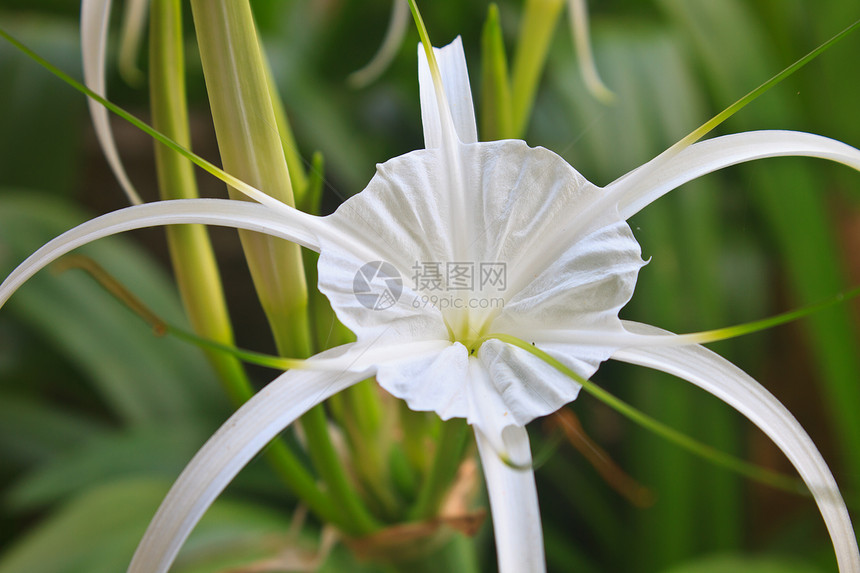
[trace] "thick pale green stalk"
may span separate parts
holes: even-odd
[[[513,137],[521,137],[524,133],[530,117],[539,81],[544,68],[551,39],[564,2],[563,0],[526,0],[512,72],[512,93]]]
[[[249,3],[245,0],[193,0],[192,6],[200,52],[223,166],[227,172],[289,205],[294,205],[292,187],[270,94],[268,77]],[[247,232],[240,232],[243,244],[261,303],[266,313],[281,352],[291,356],[303,357],[310,353],[307,317],[307,292],[299,247],[281,240]]]
[[[295,205],[301,209],[303,204],[307,201],[305,196],[308,191],[309,180],[300,154],[282,101],[268,60],[264,59],[267,82],[276,122],[278,134],[281,142],[293,190]]]
[[[167,226],[167,238],[174,270],[185,307],[195,332],[202,337],[227,347],[234,346],[234,339],[215,258],[205,227],[200,225]],[[181,5],[180,0],[151,0],[150,73],[151,102],[154,127],[184,147],[191,148],[186,101]],[[269,460],[286,483],[321,517],[335,517],[334,505],[318,489],[313,478],[290,450],[282,442],[277,442],[266,452]],[[193,198],[198,196],[193,165],[185,158],[161,143],[156,143],[156,161],[161,197],[165,199]],[[222,380],[232,402],[238,406],[253,396],[253,389],[238,358],[228,353],[210,348],[205,352]]]
[[[201,225],[168,226],[166,231],[174,272],[187,314],[195,332],[204,337],[226,345],[233,345],[234,339],[216,261],[205,227]],[[190,147],[190,139],[186,101],[181,24],[181,8],[178,0],[153,0],[151,6],[150,75],[151,106],[153,126],[185,147]],[[198,194],[193,166],[190,162],[159,143],[155,143],[155,152],[160,194],[162,199],[196,198]],[[239,362],[235,357],[207,350],[207,355],[220,375],[233,402],[241,403],[251,394],[251,387]]]
[[[270,77],[261,51],[249,0],[191,0],[200,51],[220,152],[225,170],[287,204],[294,205],[293,191],[272,101]],[[311,333],[308,317],[308,296],[300,248],[294,244],[253,233],[242,233],[242,241],[261,303],[268,318],[280,353],[292,357],[303,357],[312,354]],[[309,453],[340,511],[336,525],[352,535],[372,532],[377,525],[352,486],[331,441],[323,408],[319,405],[302,417]]]

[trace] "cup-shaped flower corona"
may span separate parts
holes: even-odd
[[[344,323],[356,334],[357,342],[321,353],[277,378],[235,413],[190,462],[158,510],[128,570],[141,573],[166,572],[199,517],[240,470],[265,444],[305,411],[339,391],[370,376],[414,410],[433,411],[443,418],[463,417],[474,427],[490,500],[501,572],[539,572],[545,570],[539,509],[525,424],[574,400],[581,386],[573,378],[587,379],[609,358],[670,372],[718,396],[758,425],[787,455],[813,493],[833,541],[841,572],[860,572],[860,558],[848,513],[831,473],[806,432],[771,394],[733,365],[692,341],[652,327],[620,320],[618,313],[631,297],[642,262],[639,246],[625,220],[653,201],[691,179],[732,164],[770,156],[803,155],[830,159],[860,169],[860,150],[817,135],[780,131],[751,132],[711,139],[659,157],[602,188],[589,183],[557,154],[514,140],[479,143],[463,50],[460,41],[426,55],[418,50],[425,148],[382,163],[368,186],[326,218],[304,214],[243,186],[261,205],[225,200],[166,201],[133,207],[89,221],[50,242],[24,262],[0,287],[0,303],[41,267],[79,245],[116,232],[153,225],[195,222],[256,230],[283,237],[320,252],[319,285]]]

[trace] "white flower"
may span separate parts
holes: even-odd
[[[326,218],[304,214],[248,189],[264,205],[222,200],[167,201],[132,207],[87,222],[42,247],[0,285],[0,303],[42,266],[79,245],[109,234],[146,226],[194,222],[251,229],[283,237],[319,251],[320,289],[328,296],[339,318],[356,334],[357,342],[321,353],[305,362],[306,369],[285,372],[235,413],[190,462],[158,510],[128,570],[148,573],[166,571],[196,522],[228,483],[261,448],[306,410],[352,384],[375,375],[380,385],[416,410],[432,410],[442,418],[463,417],[474,427],[489,493],[501,571],[518,572],[544,571],[542,534],[533,472],[511,467],[531,464],[525,424],[574,400],[580,385],[530,352],[487,335],[511,335],[534,344],[585,379],[610,358],[670,372],[718,396],[757,424],[785,452],[813,493],[831,535],[841,571],[860,571],[860,558],[850,519],[833,477],[813,443],[789,412],[759,384],[711,351],[656,328],[620,320],[617,314],[630,298],[641,266],[640,248],[625,221],[643,207],[687,181],[726,166],[762,157],[797,155],[824,157],[860,169],[860,150],[811,134],[781,131],[752,132],[715,138],[657,158],[603,188],[591,184],[553,152],[517,141],[478,143],[465,60],[460,40],[436,52],[440,71],[434,72],[422,53],[420,65],[421,98],[426,148],[382,163],[367,188]],[[472,270],[472,289],[443,291],[450,298],[434,299],[437,284],[417,275],[425,268],[447,270],[449,265]],[[366,278],[387,280],[389,298],[368,305]],[[504,281],[481,281],[480,267],[505,271]]]

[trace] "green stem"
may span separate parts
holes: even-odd
[[[397,401],[400,425],[403,433],[403,449],[410,465],[418,473],[422,475],[429,471],[432,460],[431,453],[426,446],[426,437],[436,435],[443,423],[437,415],[426,412],[417,412],[409,409],[405,402]]]
[[[860,26],[860,20],[858,20],[789,66],[742,97],[675,144],[668,151],[681,149],[695,142],[764,93],[786,78],[790,76],[847,36]]]
[[[205,228],[201,225],[168,226],[167,238],[177,282],[193,328],[200,338],[211,340],[223,347],[234,347],[234,340],[214,253]],[[184,147],[190,147],[190,138],[185,84],[181,5],[180,0],[153,0],[151,8],[150,69],[151,102],[154,127]],[[266,457],[277,473],[320,517],[331,518],[336,516],[335,506],[319,489],[309,472],[284,443],[276,440],[267,451]],[[193,166],[188,160],[161,143],[156,143],[156,161],[161,197],[165,199],[193,198],[198,196]],[[253,396],[253,389],[238,358],[231,354],[210,347],[205,352],[218,373],[233,404],[238,406]]]
[[[308,450],[315,467],[325,481],[341,516],[342,528],[347,534],[359,536],[368,534],[380,528],[380,524],[370,513],[350,482],[340,458],[337,454],[328,432],[328,423],[323,406],[319,405],[308,412],[301,419],[307,440]]]
[[[215,257],[205,227],[201,225],[176,225],[166,229],[172,264],[184,305],[194,331],[201,336],[229,346],[235,343]],[[150,93],[153,126],[184,146],[190,147],[184,71],[184,52],[182,44],[181,7],[178,0],[153,0],[151,5],[150,52]],[[160,195],[162,199],[181,199],[199,197],[192,164],[162,144],[155,142],[155,155]],[[219,374],[233,403],[241,403],[251,391],[251,386],[239,362],[234,357],[213,351],[205,351]]]
[[[483,340],[496,339],[527,351],[580,384],[586,392],[634,422],[677,445],[715,464],[762,483],[793,493],[803,493],[807,491],[804,485],[801,481],[741,460],[700,442],[658,421],[616,397],[592,382],[584,378],[545,352],[525,341],[506,334],[494,334],[486,336]]]
[[[225,170],[287,204],[294,205],[292,186],[272,100],[270,77],[262,54],[249,0],[191,0],[201,57],[220,151]],[[306,357],[313,351],[308,313],[308,295],[300,249],[297,245],[257,233],[239,232],[259,298],[270,324],[279,353],[285,356]],[[335,524],[346,532],[354,535],[368,533],[377,526],[350,482],[330,439],[324,407],[320,404],[301,418],[311,457],[339,510]]]
[[[220,152],[225,170],[288,205],[295,205],[291,180],[277,126],[270,90],[270,84],[249,2],[245,0],[192,0],[192,6],[200,53]],[[240,230],[240,235],[259,298],[281,351],[288,356],[307,356],[310,350],[307,304],[308,297],[300,249],[297,245],[257,233]]]
[[[409,518],[413,520],[421,520],[430,518],[434,516],[444,496],[449,489],[458,469],[469,433],[468,426],[464,419],[456,418],[443,423],[441,429],[441,434],[436,442],[436,452],[430,471],[421,487],[416,503],[410,511]]]
[[[293,134],[283,102],[279,92],[268,60],[264,59],[266,78],[273,107],[277,127],[289,173],[296,204],[299,208],[306,200],[305,196],[309,183],[307,174]]]
[[[348,433],[351,446],[352,463],[365,491],[372,495],[381,511],[377,511],[377,515],[383,515],[386,519],[393,520],[399,517],[401,504],[392,480],[392,470],[390,461],[393,438],[390,427],[385,426],[386,418],[375,381],[371,379],[352,386],[342,393],[345,399],[344,418],[344,427]]]

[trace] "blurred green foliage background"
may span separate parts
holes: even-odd
[[[121,571],[171,480],[229,411],[200,352],[176,340],[160,339],[85,276],[43,272],[13,297],[0,316],[0,573]],[[597,68],[618,99],[612,107],[598,103],[582,85],[565,16],[558,23],[526,141],[558,152],[589,179],[601,186],[654,156],[730,103],[860,17],[855,0],[619,0],[590,3]],[[773,159],[726,170],[683,187],[649,207],[630,222],[647,258],[635,297],[621,315],[677,331],[701,330],[748,321],[826,298],[860,283],[860,174],[813,159]],[[682,452],[584,396],[569,406],[580,418],[588,435],[655,498],[648,507],[635,507],[612,489],[575,449],[563,443],[537,472],[550,571],[735,572],[793,573],[835,570],[827,533],[812,501],[750,483]],[[344,78],[370,60],[386,29],[391,3],[374,0],[257,0],[252,4],[303,155],[322,150],[326,161],[326,210],[363,188],[379,162],[423,146],[416,79],[416,32],[411,29],[393,64],[378,81],[360,91],[348,87]],[[87,218],[126,205],[95,143],[83,98],[4,43],[0,48],[0,270],[7,273],[38,245]],[[860,503],[860,358],[857,304],[849,303],[797,323],[714,347],[762,382],[798,417],[829,461],[856,520]],[[860,147],[860,35],[854,34],[720,126],[719,133],[776,128],[815,132]],[[762,434],[723,404],[678,380],[608,363],[594,379],[657,418],[707,443],[765,466],[789,472],[790,465]],[[194,534],[178,571],[216,571],[264,552],[287,529],[294,505],[260,463],[246,469]],[[84,249],[172,323],[183,321],[159,229],[101,242]],[[78,3],[65,0],[0,0],[0,26],[75,77],[80,77]],[[241,347],[273,350],[233,231],[214,230],[214,238]],[[462,34],[475,93],[480,89],[481,35],[487,1],[421,3],[432,40],[439,46]],[[120,152],[145,200],[157,198],[151,143],[145,135],[116,123]],[[217,157],[199,63],[188,49],[195,150],[207,158]],[[147,86],[125,84],[110,64],[109,99],[146,118]],[[498,2],[510,56],[522,8],[520,0]],[[478,535],[486,570],[493,570],[492,537],[485,531]],[[221,196],[223,185],[201,177],[204,194]],[[312,553],[314,525],[296,542]],[[337,571],[345,558],[338,549],[325,570]],[[552,433],[538,421],[531,426],[535,437]],[[261,385],[272,373],[253,370]]]

